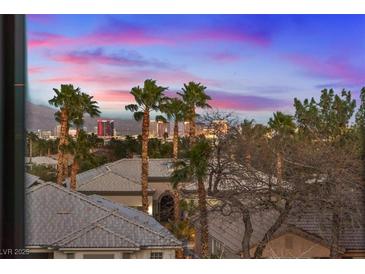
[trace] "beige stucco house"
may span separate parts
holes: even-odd
[[[263,253],[263,258],[329,258],[330,254],[330,243],[331,239],[330,224],[326,225],[323,224],[324,220],[317,218],[319,215],[312,211],[298,216],[290,216],[286,223],[275,233],[273,238],[269,242]],[[240,216],[235,214],[228,216],[224,216],[218,212],[211,212],[209,215],[209,254],[219,258],[240,258],[242,248],[241,247],[242,238],[244,233],[244,225]],[[365,258],[365,237],[364,224],[356,226],[348,226],[340,233],[339,250],[342,258]],[[252,220],[253,232],[251,240],[251,257],[254,254],[257,244],[263,237],[265,233],[275,220],[276,214],[269,212],[252,215]]]
[[[101,166],[84,172],[77,175],[77,191],[87,195],[97,194],[102,196],[115,202],[136,208],[141,208],[141,158],[133,158],[131,159],[123,159],[110,163]],[[170,176],[173,169],[172,164],[172,159],[149,159],[149,187],[148,191],[149,197],[149,214],[153,216],[158,220],[165,221],[173,215],[173,208],[172,187],[170,183]]]
[[[175,258],[175,251],[181,248],[181,243],[165,228],[152,217],[136,209],[131,208],[96,195],[87,196],[83,194],[52,183],[41,182],[26,189],[26,247],[30,252],[29,258],[139,258],[166,259]]]

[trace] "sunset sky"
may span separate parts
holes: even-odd
[[[339,91],[343,88],[349,89],[358,97],[360,87],[365,85],[365,16],[361,15],[30,15],[27,22],[29,87],[29,100],[34,103],[48,105],[47,101],[53,96],[52,87],[59,87],[61,83],[72,83],[91,95],[99,102],[103,116],[118,118],[132,117],[123,108],[134,100],[128,93],[133,86],[142,85],[144,80],[148,78],[156,79],[160,85],[169,87],[170,94],[180,90],[184,82],[197,81],[207,86],[208,93],[213,99],[211,106],[228,112],[232,111],[243,117],[265,122],[277,110],[293,113],[293,97],[305,98],[317,97],[323,87],[332,87]]]

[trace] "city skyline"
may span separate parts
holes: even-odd
[[[158,84],[169,87],[168,96],[180,90],[184,82],[199,81],[208,87],[207,92],[213,99],[211,103],[213,107],[228,112],[232,111],[245,118],[254,119],[259,122],[266,122],[273,112],[280,110],[291,114],[294,97],[305,98],[318,97],[322,88],[350,89],[356,99],[365,80],[365,16],[361,15],[29,15],[28,20],[28,43],[29,99],[33,103],[47,105],[47,101],[53,96],[52,87],[58,87],[62,83],[72,83],[93,96],[99,103],[103,117],[118,118],[131,118],[131,114],[123,110],[125,105],[131,103],[133,99],[129,92],[133,86],[142,85],[144,80],[148,78],[156,79]]]

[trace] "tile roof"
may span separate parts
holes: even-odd
[[[57,160],[54,159],[50,157],[44,156],[38,156],[36,157],[32,157],[32,159],[31,159],[33,164],[42,165],[57,165]],[[25,163],[30,163],[30,157],[25,157]]]
[[[77,190],[83,192],[102,192],[119,191],[123,192],[130,191],[141,191],[141,185],[138,183],[122,176],[111,171],[107,171],[104,173],[102,173],[91,179],[87,181],[82,184],[80,184]],[[153,191],[150,188],[149,191]]]
[[[224,243],[225,247],[233,254],[238,254],[241,249],[241,243],[244,232],[244,225],[240,214],[233,214],[229,216],[224,216],[219,212],[209,212],[209,234],[218,241]],[[324,243],[329,244],[331,239],[330,224],[329,218],[325,218],[317,212],[309,211],[299,216],[301,217],[289,216],[287,222],[276,232],[276,236],[289,230],[293,231],[297,230],[312,236]],[[354,225],[346,225],[345,229],[341,232],[339,242],[340,247],[349,250],[365,250],[365,218],[362,218],[361,223]],[[254,246],[261,240],[265,233],[275,220],[277,213],[268,211],[262,213],[254,214],[251,218],[253,230],[251,241],[251,245]]]
[[[44,182],[44,181],[40,179],[40,177],[33,175],[29,173],[25,173],[25,188],[29,188],[36,184],[36,183],[40,183]]]
[[[92,195],[88,197],[93,200],[99,204],[112,210],[116,210],[119,214],[128,218],[143,225],[147,226],[151,229],[166,236],[170,235],[170,232],[156,220],[149,215],[139,210],[121,204],[104,198],[104,197],[97,195]]]
[[[140,183],[141,173],[141,158],[134,158],[132,159],[123,159],[110,163],[101,166],[81,173],[77,175],[77,181],[78,191],[88,191],[92,192],[103,191],[140,191],[141,189]],[[156,179],[165,180],[169,178],[172,171],[172,159],[149,159],[149,177],[151,180]],[[69,179],[67,179],[65,183],[69,184]],[[151,188],[149,191],[153,191]]]
[[[106,207],[107,202],[101,203],[83,194],[69,190],[53,183],[43,183],[30,189],[26,193],[26,246],[39,246],[59,248],[134,248],[155,247],[174,248],[182,244],[169,232],[156,223],[151,216],[136,213],[126,207],[119,209],[110,205]],[[138,216],[134,219],[132,215]]]

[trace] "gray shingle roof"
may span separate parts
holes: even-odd
[[[101,166],[81,173],[77,175],[77,183],[78,191],[86,192],[117,191],[141,191],[140,179],[141,175],[141,158],[134,158],[132,159],[123,159],[110,163]],[[149,159],[149,178],[152,180],[168,180],[172,171],[172,159]],[[69,179],[67,179],[65,183],[69,184]],[[149,191],[153,191],[150,187]]]
[[[224,216],[219,212],[210,212],[209,215],[209,234],[216,239],[224,244],[226,249],[229,249],[230,252],[234,254],[238,254],[241,249],[241,245],[242,237],[244,233],[244,225],[240,214],[233,214],[229,216]],[[252,216],[251,219],[253,230],[251,241],[251,245],[255,245],[260,241],[264,234],[267,230],[272,224],[277,214],[273,212],[268,212],[264,214],[257,214]]]
[[[32,159],[31,159],[33,164],[42,165],[57,165],[57,160],[54,159],[50,157],[44,156],[38,156],[36,157],[32,157]],[[29,157],[25,157],[25,163],[30,163],[30,159]]]
[[[104,198],[104,197],[97,195],[92,195],[88,197],[93,200],[99,204],[112,210],[116,210],[119,214],[128,218],[129,219],[139,223],[142,225],[147,226],[151,229],[157,232],[167,236],[170,235],[170,232],[156,220],[147,214],[134,208],[129,207],[112,201]]]
[[[125,213],[128,209],[120,210],[106,206],[83,194],[71,191],[65,188],[52,183],[43,183],[30,189],[26,193],[26,246],[41,246],[59,248],[107,248],[130,248],[157,247],[174,248],[182,244],[170,233],[164,230],[161,225],[156,224],[151,216],[145,215],[143,217],[139,214],[135,213],[139,218],[132,218]],[[145,218],[146,222],[142,222]]]
[[[104,173],[102,173],[91,179],[85,182],[78,187],[78,191],[85,192],[101,192],[120,191],[124,192],[129,191],[141,191],[141,185],[138,183],[126,178],[111,171],[107,171]]]
[[[44,181],[40,179],[40,177],[33,175],[29,173],[26,173],[25,176],[25,188],[29,188],[36,184],[36,183],[40,183],[44,182]]]
[[[244,232],[244,225],[241,216],[238,214],[233,214],[230,216],[224,216],[218,212],[211,212],[209,215],[209,232],[211,236],[224,244],[226,248],[230,250],[234,254],[238,254],[241,249],[241,243]],[[300,217],[290,216],[285,224],[277,231],[276,235],[279,235],[289,229],[297,230],[312,236],[324,243],[329,244],[331,239],[330,220],[326,218],[320,217],[319,213],[311,210],[304,214],[301,214]],[[339,243],[340,247],[349,250],[365,250],[365,221],[363,217],[362,223],[351,226],[347,224],[345,228],[341,233]],[[263,212],[265,213],[255,214],[251,217],[252,219],[253,232],[251,240],[251,244],[252,246],[256,244],[261,240],[268,228],[272,225],[278,213],[272,212]]]

